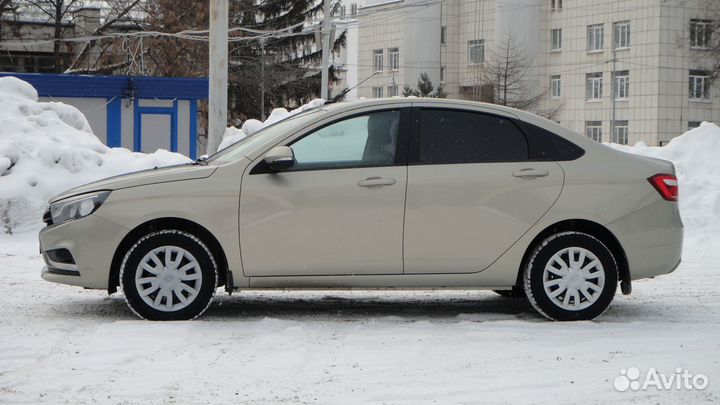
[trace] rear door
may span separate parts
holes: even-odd
[[[415,107],[413,111],[413,122],[408,171],[404,240],[405,274],[432,273],[465,273],[481,271],[489,266],[538,221],[555,202],[562,189],[564,173],[557,163],[549,161],[531,161],[527,138],[511,118],[481,110],[441,107]]]

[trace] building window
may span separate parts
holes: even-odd
[[[399,48],[390,48],[388,49],[389,59],[390,69],[393,71],[398,71],[399,69]]]
[[[613,36],[614,34],[614,49],[625,49],[630,47],[630,21],[624,21],[622,22],[616,22],[614,25]]]
[[[603,87],[603,73],[590,73],[586,75],[586,100],[598,100],[602,99]]]
[[[690,46],[693,48],[697,48],[704,49],[710,47],[713,29],[713,20],[708,20],[692,19],[690,22]]]
[[[592,139],[597,142],[602,142],[602,121],[586,121],[586,136]]]
[[[341,5],[339,13],[341,18],[347,17],[346,16],[346,7],[345,5]]]
[[[391,85],[387,87],[388,97],[393,97],[398,96],[398,90],[399,92],[398,85]]]
[[[688,129],[692,129],[700,127],[702,121],[689,121],[688,124]]]
[[[447,28],[446,26],[442,26],[441,29],[441,33],[440,37],[441,45],[446,45],[447,43]]]
[[[474,40],[468,41],[468,61],[470,65],[476,64],[480,64],[484,62],[484,39]]]
[[[556,99],[561,97],[561,76],[559,75],[552,75],[554,76],[550,76],[551,98],[555,98]]]
[[[551,31],[552,45],[551,50],[556,51],[556,50],[560,50],[562,47],[562,29],[552,29]]]
[[[382,49],[377,49],[373,51],[373,61],[374,71],[377,72],[382,72],[383,70],[383,57],[384,57]]]
[[[588,46],[587,50],[590,52],[602,51],[604,46],[604,24],[597,24],[595,25],[590,25],[587,30]]]
[[[372,94],[373,98],[382,98],[383,96],[383,87],[372,87]]]
[[[629,83],[630,85],[629,71],[619,71],[614,73],[614,82],[613,93],[616,100],[624,100],[629,98]]]
[[[358,8],[357,3],[352,3],[351,6],[351,15],[353,16],[357,15]]]
[[[690,100],[710,100],[710,78],[707,72],[703,71],[690,71],[689,80],[689,96]]]
[[[552,11],[561,11],[562,9],[562,0],[550,0],[551,10]]]
[[[615,121],[614,127],[613,142],[619,144],[628,145],[628,136],[629,132],[628,128],[628,121]]]
[[[440,69],[440,81],[441,83],[445,83],[446,77],[446,67],[444,66],[443,65]]]

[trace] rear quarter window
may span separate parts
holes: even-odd
[[[553,161],[569,161],[577,159],[584,155],[585,151],[581,147],[550,131],[523,121],[517,121],[518,125],[523,131],[527,137],[530,147],[530,160]]]

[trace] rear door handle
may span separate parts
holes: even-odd
[[[526,168],[512,173],[514,177],[525,178],[530,178],[545,177],[549,175],[549,172],[546,170],[534,169],[530,168]]]
[[[359,187],[377,187],[394,185],[397,181],[393,178],[369,177],[368,179],[362,180],[357,183]]]

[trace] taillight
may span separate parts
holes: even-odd
[[[678,190],[679,192],[678,181],[675,175],[667,174],[658,174],[653,176],[648,179],[649,181],[655,188],[665,200],[672,201],[678,201]]]

